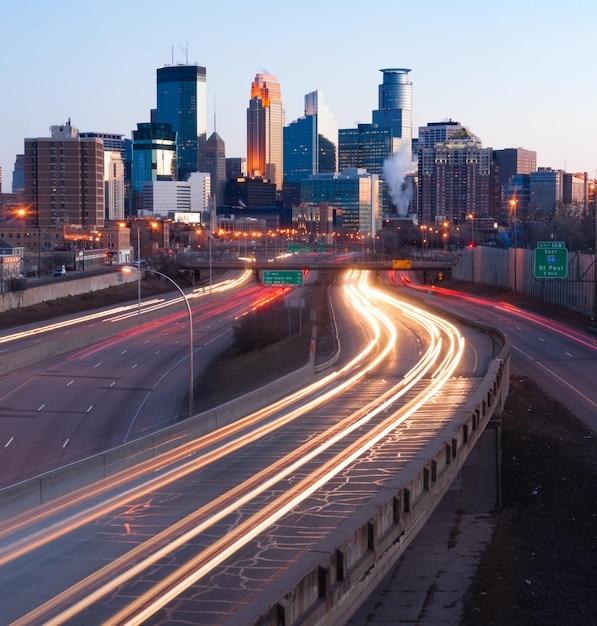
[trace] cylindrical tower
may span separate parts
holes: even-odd
[[[379,87],[379,110],[396,109],[407,110],[412,113],[413,98],[412,100],[412,84],[408,78],[408,73],[412,70],[401,68],[394,68],[392,69],[383,69],[379,70],[383,73],[383,82]]]

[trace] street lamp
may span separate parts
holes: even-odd
[[[510,205],[513,211],[514,216],[513,223],[514,252],[514,295],[518,294],[517,293],[517,204],[518,202],[516,198],[512,198],[510,201]]]
[[[594,256],[594,265],[593,263],[594,271],[594,307],[593,322],[593,326],[597,325],[597,198],[594,198],[594,209],[595,231]]]
[[[474,284],[474,214],[470,212],[467,216],[471,221],[471,241],[470,245],[471,253],[471,284]]]
[[[189,417],[192,416],[194,405],[194,395],[193,391],[194,387],[193,360],[193,327],[192,310],[188,299],[181,287],[171,278],[165,274],[156,270],[144,268],[143,271],[156,274],[166,279],[175,286],[180,293],[186,305],[189,319],[189,388],[188,392],[189,402]],[[136,270],[140,278],[141,268],[126,266],[122,268],[122,272],[129,272]]]

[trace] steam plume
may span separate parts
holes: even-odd
[[[406,176],[416,171],[417,167],[417,163],[410,160],[409,151],[406,146],[402,146],[399,150],[390,157],[385,160],[382,170],[384,180],[388,186],[392,201],[397,208],[398,214],[400,216],[406,217],[411,200],[412,194],[411,185],[404,185]]]

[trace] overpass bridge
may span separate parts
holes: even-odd
[[[239,259],[231,260],[205,260],[190,262],[183,260],[179,265],[182,270],[206,270],[213,269],[224,270],[245,269],[250,268],[257,271],[274,270],[343,270],[350,269],[387,271],[392,270],[409,271],[450,271],[452,263],[443,263],[435,261],[412,261],[407,264],[402,262],[359,259],[336,260],[299,258],[288,260],[264,260],[259,259],[243,260]]]
[[[452,274],[452,263],[435,261],[387,260],[381,260],[354,258],[339,259],[322,257],[298,257],[289,259],[229,259],[201,260],[190,262],[183,260],[179,265],[180,270],[187,274],[192,275],[193,280],[206,280],[210,272],[221,272],[229,270],[240,270],[251,269],[258,281],[263,282],[263,273],[267,271],[283,272],[288,271],[318,271],[328,275],[352,269],[374,271],[378,273],[389,271],[419,272],[422,276],[422,282],[426,284],[432,282],[436,278],[447,280]]]

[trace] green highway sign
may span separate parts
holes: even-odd
[[[567,278],[568,258],[568,252],[564,242],[538,242],[537,247],[534,252],[534,278]]]
[[[263,283],[266,285],[303,285],[303,274],[302,270],[264,270],[263,275]]]

